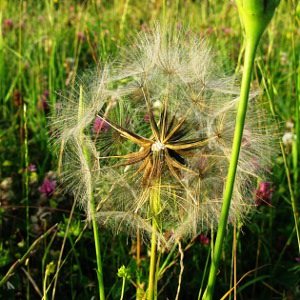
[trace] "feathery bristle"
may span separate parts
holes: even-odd
[[[120,59],[102,66],[100,70],[89,75],[79,83],[83,88],[83,115],[78,119],[78,93],[76,89],[61,100],[57,115],[53,120],[52,124],[55,130],[55,143],[61,146],[62,179],[66,182],[66,187],[73,191],[79,204],[84,208],[89,217],[88,194],[92,192],[88,187],[92,186],[98,206],[97,218],[100,223],[134,235],[138,227],[145,235],[144,240],[151,234],[150,195],[153,183],[160,179],[160,209],[158,213],[161,224],[157,236],[162,244],[168,246],[179,240],[209,229],[216,226],[220,216],[223,191],[230,159],[236,112],[239,100],[236,79],[226,75],[211,48],[205,40],[193,35],[186,36],[184,31],[179,32],[163,31],[158,24],[153,31],[140,33],[131,46],[120,53]],[[246,215],[254,205],[249,196],[255,185],[256,178],[263,175],[271,161],[273,136],[272,131],[268,131],[266,117],[253,94],[250,101],[229,217],[231,223],[245,221]],[[87,166],[82,147],[82,143],[89,149],[92,165]],[[106,130],[100,126],[96,131],[93,123],[100,119]],[[172,233],[167,239],[163,236],[166,231]]]

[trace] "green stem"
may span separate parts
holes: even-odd
[[[158,228],[157,217],[157,215],[159,211],[160,200],[160,196],[159,183],[155,183],[150,193],[150,200],[152,219],[152,228],[151,245],[150,264],[149,269],[148,296],[147,300],[152,300],[157,299],[156,288],[157,283],[156,264],[157,244],[156,239],[157,241],[157,237],[156,233]]]
[[[177,247],[177,244],[174,244],[166,259],[163,263],[161,267],[159,268],[157,276],[158,276],[159,279],[165,271],[166,268],[175,251]]]
[[[91,187],[87,187],[89,191],[89,202],[92,222],[94,238],[96,256],[97,266],[97,271],[96,269],[97,274],[99,293],[100,300],[105,300],[105,296],[104,287],[102,265],[101,252],[99,234],[96,218],[95,219],[96,209],[94,195],[93,190],[93,186],[89,186]],[[82,128],[81,138],[81,142],[83,149],[85,158],[89,168],[89,172],[91,172],[91,158],[89,150],[82,139],[84,134],[83,130]],[[79,108],[78,115],[78,119],[81,120],[83,113],[84,109],[83,98],[83,93],[82,86],[80,86]],[[89,180],[90,184],[92,185],[92,180]]]
[[[90,204],[92,216],[92,221],[94,237],[97,265],[97,277],[98,281],[99,291],[100,300],[105,300],[103,276],[101,253],[100,243],[99,234],[97,223],[95,217],[96,210],[95,207],[94,200],[94,196],[93,193],[90,197]]]
[[[207,289],[204,295],[203,299],[207,300],[212,299],[217,273],[222,247],[223,240],[225,235],[227,222],[233,190],[238,161],[242,138],[245,120],[249,94],[250,89],[250,85],[254,61],[256,51],[259,40],[259,39],[247,39],[246,42],[247,42],[245,51],[244,68],[241,87],[240,101],[239,102],[234,135],[232,151],[223,199],[221,214],[216,239],[209,276]]]
[[[137,240],[136,261],[136,296],[136,300],[138,300],[140,295],[141,289],[141,279],[140,281],[141,273],[140,274],[141,266],[141,248],[140,231],[138,227],[137,234]]]
[[[122,287],[120,300],[123,300],[125,288],[125,284],[126,280],[125,277],[123,277],[122,282]]]
[[[29,173],[28,168],[29,164],[28,145],[28,137],[27,116],[27,106],[25,102],[23,104],[23,118],[24,140],[24,190],[25,194],[26,212],[26,248],[28,249],[29,245],[30,227],[30,219],[29,198]],[[26,294],[27,292],[27,299],[30,299],[30,295],[29,282],[27,279]],[[29,273],[30,275],[30,264],[28,263],[26,267],[28,275]]]
[[[154,293],[155,287],[155,280],[156,260],[156,253],[157,249],[156,240],[156,232],[155,234],[156,228],[156,223],[153,219],[152,226],[152,231],[153,229],[151,240],[151,245],[150,264],[149,278],[148,291],[148,300],[152,300],[155,299]]]
[[[202,299],[201,298],[202,290],[204,283],[204,281],[206,277],[208,269],[208,265],[210,257],[211,247],[209,247],[207,252],[207,256],[203,272],[203,274],[200,287],[198,295],[198,300]]]
[[[30,231],[29,212],[29,173],[28,168],[29,164],[28,145],[28,137],[27,116],[27,106],[25,102],[23,104],[23,119],[24,139],[24,182],[26,210],[26,233],[27,231],[26,240],[26,248],[30,247],[29,246],[29,235]]]

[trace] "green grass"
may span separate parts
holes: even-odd
[[[242,71],[243,35],[237,11],[233,2],[225,1],[139,1],[135,0],[105,1],[8,1],[0,0],[0,18],[2,30],[0,34],[0,205],[0,281],[18,258],[22,261],[5,284],[0,287],[0,298],[15,299],[40,299],[40,293],[51,299],[55,274],[58,274],[54,299],[89,299],[98,294],[93,232],[83,221],[85,217],[79,207],[71,214],[73,200],[71,196],[64,193],[58,182],[55,193],[43,197],[39,190],[48,171],[57,170],[57,160],[49,146],[50,128],[46,126],[57,105],[58,94],[62,94],[73,85],[74,76],[96,67],[98,62],[117,55],[120,47],[127,45],[139,30],[149,27],[157,21],[171,23],[178,27],[184,26],[201,35],[208,33],[211,45],[224,60],[229,74]],[[234,285],[234,278],[238,281],[243,278],[227,299],[234,299],[234,292],[238,299],[293,299],[287,296],[299,297],[299,239],[296,228],[299,223],[299,158],[299,141],[281,148],[278,141],[278,156],[270,170],[270,180],[276,188],[273,194],[272,207],[264,205],[259,207],[248,223],[234,233],[234,228],[229,227],[223,247],[214,299],[221,299]],[[253,86],[265,91],[259,96],[273,111],[279,125],[278,134],[280,140],[285,132],[291,131],[299,136],[299,113],[300,77],[299,73],[300,33],[300,7],[297,1],[282,1],[260,44],[254,68]],[[138,270],[135,254],[135,241],[122,235],[116,235],[100,227],[100,235],[106,299],[121,299],[123,280],[117,276],[119,268],[124,265],[131,270],[131,279],[126,281],[123,299],[135,299],[136,288],[131,281],[145,283],[148,279],[149,254],[142,245],[140,266]],[[203,276],[206,272],[205,265],[210,248],[196,239],[193,244],[184,244],[184,268],[180,299],[197,299]],[[167,258],[169,267],[158,282],[159,299],[175,299],[180,271],[180,255],[176,249],[169,258],[167,252],[160,256],[161,266]],[[26,259],[22,259],[32,244],[46,232]],[[36,165],[36,171],[24,171],[30,162]],[[292,120],[295,125],[293,129],[286,128],[287,120]],[[58,227],[50,234],[46,231],[57,223]],[[43,108],[42,97],[50,105]],[[56,270],[60,257],[60,270]],[[7,186],[8,177],[13,182]],[[214,234],[210,233],[208,238],[213,238]],[[23,111],[26,103],[26,116]]]

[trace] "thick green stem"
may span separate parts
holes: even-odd
[[[217,273],[222,247],[223,240],[225,235],[227,222],[233,190],[238,161],[242,138],[245,120],[249,94],[252,73],[255,55],[259,39],[248,39],[247,41],[245,53],[243,77],[242,79],[240,99],[238,107],[235,130],[234,134],[232,151],[225,189],[223,198],[223,202],[219,224],[216,239],[213,255],[210,271],[207,289],[203,298],[207,300],[212,299]]]
[[[260,39],[264,31],[268,25],[280,1],[281,0],[268,0],[264,1],[260,0],[236,0],[237,7],[246,32],[246,43],[244,65],[243,75],[241,87],[240,100],[237,114],[232,151],[225,188],[223,198],[223,202],[213,255],[207,287],[203,299],[212,299],[221,252],[222,248],[222,244],[224,239],[232,195],[234,187],[234,184],[242,138],[247,107],[252,73],[256,50]]]
[[[155,283],[156,263],[156,253],[157,249],[156,240],[156,232],[155,234],[156,228],[155,221],[153,221],[152,224],[152,228],[153,230],[151,240],[151,246],[150,263],[149,270],[150,268],[149,274],[148,293],[148,300],[152,300],[155,299],[155,287],[156,283]]]
[[[160,199],[160,195],[159,182],[156,182],[152,188],[150,195],[150,200],[152,220],[152,228],[151,245],[150,264],[149,269],[148,296],[147,300],[152,300],[157,299],[156,287],[157,283],[156,265],[157,245],[157,234],[156,234],[158,227],[157,214],[159,213]]]
[[[95,219],[96,209],[93,188],[92,184],[92,180],[89,180],[89,184],[92,185],[87,187],[89,194],[89,203],[91,215],[92,224],[93,228],[94,239],[96,256],[97,266],[97,271],[96,269],[97,274],[99,293],[100,300],[105,300],[104,284],[103,279],[102,263],[101,254],[100,241],[98,228],[96,218]],[[82,148],[83,146],[83,150],[86,162],[91,176],[91,158],[90,153],[88,148],[85,144],[83,138],[84,133],[82,128],[81,142],[80,140]],[[80,92],[79,105],[78,118],[80,122],[84,111],[83,96],[82,86],[80,86]]]

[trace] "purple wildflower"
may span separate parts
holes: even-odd
[[[203,233],[199,235],[199,239],[198,239],[200,244],[203,245],[208,245],[209,243],[209,239],[206,234]]]
[[[6,18],[3,22],[3,25],[4,29],[9,30],[13,29],[14,24],[13,19],[9,18],[7,20]]]
[[[49,96],[50,94],[48,89],[45,89],[43,94],[45,94],[43,95],[47,98],[49,98]]]
[[[229,27],[224,28],[223,30],[226,35],[226,36],[230,36],[231,30],[231,28]]]
[[[259,185],[258,189],[254,190],[255,198],[255,205],[258,206],[263,205],[261,204],[265,203],[269,206],[272,206],[271,200],[273,196],[273,191],[275,190],[275,186],[271,186],[270,183],[266,182],[261,182]]]
[[[150,123],[150,118],[149,114],[145,114],[144,116],[144,120],[145,122]]]
[[[94,132],[98,134],[100,132],[107,132],[109,130],[110,126],[106,121],[101,118],[102,117],[97,116],[94,121],[93,130]]]
[[[49,91],[46,89],[38,101],[37,106],[39,110],[39,111],[43,111],[48,112],[50,108],[48,101],[49,101]]]
[[[56,180],[53,178],[49,179],[45,178],[42,185],[39,189],[40,193],[45,196],[49,196],[54,192],[56,185]]]
[[[28,171],[32,172],[36,172],[36,165],[32,163],[31,162],[28,166]]]
[[[206,32],[207,35],[209,35],[213,34],[215,30],[212,28],[208,28]]]

